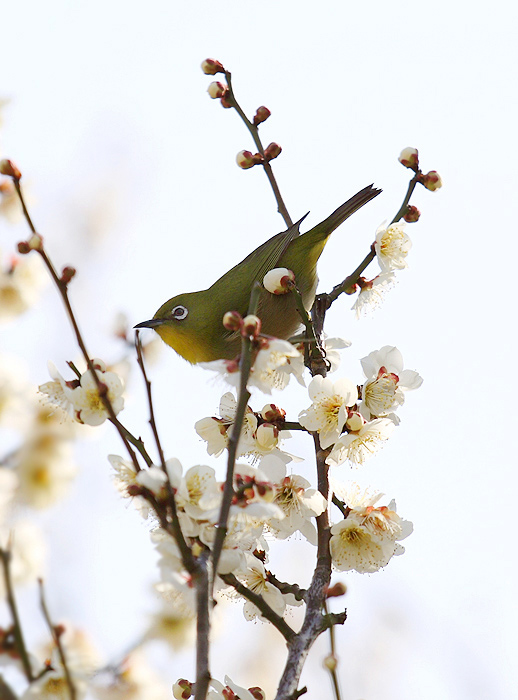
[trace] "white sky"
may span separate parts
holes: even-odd
[[[397,499],[399,512],[415,524],[406,553],[374,577],[347,576],[349,620],[338,635],[344,700],[436,700],[509,700],[516,685],[516,532],[513,515],[517,460],[513,441],[517,425],[514,383],[516,329],[514,196],[517,190],[516,7],[508,2],[432,2],[248,2],[231,0],[221,3],[59,1],[5,4],[2,13],[0,96],[12,98],[0,136],[0,156],[15,159],[29,184],[34,218],[56,263],[79,267],[71,295],[93,354],[112,361],[120,354],[108,333],[115,313],[125,311],[132,324],[148,318],[170,295],[207,286],[283,225],[261,169],[244,172],[235,167],[235,153],[253,145],[236,115],[208,98],[200,63],[205,57],[216,57],[232,70],[237,97],[250,115],[263,103],[273,112],[262,130],[264,141],[279,141],[284,151],[273,167],[293,219],[309,211],[308,228],[371,181],[385,192],[333,235],[318,266],[322,290],[330,289],[361,261],[379,224],[396,213],[405,192],[409,173],[396,162],[403,146],[419,147],[423,169],[438,169],[445,185],[437,194],[418,189],[414,200],[423,218],[409,230],[413,243],[409,268],[374,319],[356,323],[347,298],[332,306],[327,331],[354,341],[343,358],[343,373],[360,382],[359,358],[388,343],[399,346],[409,366],[424,376],[423,388],[407,397],[399,430],[380,456],[353,475],[343,466],[338,476],[356,478]],[[122,453],[116,437],[106,429],[101,443],[89,441],[80,446],[81,474],[69,498],[40,520],[53,542],[47,582],[49,600],[56,614],[85,625],[108,655],[120,653],[140,628],[140,613],[153,607],[147,593],[156,577],[147,531],[110,491],[107,452]],[[191,427],[198,418],[214,413],[222,388],[166,350],[152,372],[161,432],[168,456],[179,456],[185,468],[198,463],[224,465],[210,460]],[[61,366],[78,355],[55,292],[49,288],[40,305],[3,333],[1,348],[24,357],[35,385],[47,381],[47,359]],[[265,656],[277,638],[258,625],[243,626],[238,604],[214,646],[214,674],[245,684],[273,683],[282,648]],[[313,554],[290,540],[274,557],[282,576],[294,578]],[[146,435],[147,416],[140,377],[134,373],[125,418],[129,426]],[[327,643],[316,647],[303,682],[327,690],[327,680],[319,665]],[[274,397],[295,416],[308,403],[303,390]],[[0,247],[8,252],[26,231],[0,222]],[[164,661],[169,679],[190,674],[188,655]],[[310,457],[310,445],[300,435],[291,451]],[[259,648],[243,656],[243,636]],[[286,573],[286,551],[299,553]],[[34,591],[23,595],[28,610]],[[312,479],[311,462],[302,473]]]

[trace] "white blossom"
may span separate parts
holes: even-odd
[[[406,257],[411,248],[411,240],[404,230],[405,224],[399,222],[391,224],[386,228],[384,223],[377,229],[374,245],[379,265],[383,272],[388,272],[397,269],[402,269],[408,266]]]
[[[386,294],[396,283],[395,272],[383,272],[372,280],[363,284],[356,300],[351,308],[356,312],[356,318],[367,315],[377,309],[383,302]]]
[[[43,264],[37,254],[24,256],[20,258],[13,256],[7,267],[0,266],[0,321],[13,319],[28,310],[36,302],[47,279]]]
[[[299,414],[299,423],[309,431],[318,431],[320,438],[320,443],[323,448],[327,448],[336,442],[346,422],[348,413],[347,408],[356,404],[358,397],[357,387],[347,378],[342,378],[334,382],[330,379],[317,375],[312,379],[308,388],[309,395],[313,403],[310,407]]]
[[[341,436],[334,446],[326,461],[328,465],[336,466],[346,461],[348,461],[357,466],[364,463],[364,461],[375,454],[390,436],[395,426],[391,420],[385,418],[381,418],[365,423],[359,431],[345,434]]]

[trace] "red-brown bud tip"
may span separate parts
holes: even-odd
[[[418,167],[419,163],[418,150],[411,147],[406,147],[401,153],[398,160],[402,164],[406,167],[416,171]]]
[[[440,176],[437,171],[431,171],[421,176],[420,181],[424,186],[426,188],[431,191],[434,191],[442,187],[442,180]]]
[[[21,179],[22,175],[20,171],[15,164],[11,160],[7,159],[2,159],[0,162],[0,174],[8,176],[16,180]]]
[[[255,315],[247,315],[243,320],[242,333],[246,336],[251,336],[256,337],[260,333],[261,325],[261,320]]]
[[[256,126],[263,122],[267,120],[271,114],[270,110],[264,106],[260,106],[257,110],[252,123]]]
[[[346,289],[344,290],[347,295],[351,295],[355,294],[358,288],[358,284],[353,284]],[[358,280],[359,282],[361,281],[359,280]]]
[[[240,313],[236,311],[230,311],[226,312],[223,318],[223,326],[228,330],[233,331],[240,330],[243,323],[243,319]]]
[[[328,598],[335,597],[339,597],[345,594],[347,590],[347,588],[345,584],[341,582],[337,582],[332,586],[329,587],[326,592],[326,597]]]
[[[248,690],[255,700],[265,700],[266,696],[265,692],[259,687],[249,687]]]
[[[271,142],[265,150],[265,160],[269,161],[275,158],[280,154],[282,150],[281,146],[274,142]]]
[[[60,279],[64,284],[68,284],[76,274],[76,269],[70,266],[63,267],[62,274]]]
[[[222,64],[218,61],[214,59],[209,58],[202,61],[201,68],[204,73],[208,75],[214,75],[218,73],[224,73],[225,70]]]
[[[17,244],[17,249],[19,253],[23,255],[27,254],[31,251],[31,247],[27,241],[22,241]]]
[[[214,99],[222,98],[226,94],[227,90],[227,86],[222,83],[218,81],[212,81],[209,85],[207,90],[211,98]]]
[[[412,205],[409,205],[403,218],[406,222],[410,223],[417,222],[419,219],[421,214],[418,208]]]
[[[261,411],[261,415],[266,422],[273,423],[285,420],[286,412],[282,409],[273,404],[266,404]]]

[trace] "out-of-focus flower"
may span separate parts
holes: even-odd
[[[162,598],[160,609],[151,616],[150,624],[144,636],[144,640],[159,640],[163,641],[171,647],[174,651],[178,651],[194,642],[195,636],[195,615],[193,611],[185,605],[180,603],[180,594],[178,594],[177,600],[169,601]]]
[[[379,265],[383,272],[389,272],[395,269],[402,269],[408,267],[406,258],[411,248],[411,240],[404,230],[405,223],[392,223],[386,228],[384,223],[377,229],[375,241],[375,249]]]
[[[0,181],[0,215],[13,224],[18,223],[22,217],[22,210],[17,193],[12,180],[8,179]]]
[[[0,528],[0,544],[4,549],[9,548],[11,553],[10,571],[13,584],[18,586],[33,582],[43,574],[46,546],[42,533],[32,522],[21,520],[8,528],[4,527]],[[0,576],[0,598],[4,597],[5,593],[3,576]]]
[[[334,382],[330,379],[317,375],[311,381],[307,391],[313,403],[310,407],[299,414],[299,423],[309,431],[315,431],[319,433],[321,447],[326,448],[335,443],[340,435],[347,419],[348,407],[355,405],[358,400],[358,390],[351,380],[345,377]]]
[[[356,432],[352,432],[342,435],[335,444],[331,452],[327,458],[326,463],[332,466],[338,466],[347,460],[356,466],[363,464],[367,459],[375,454],[390,436],[395,426],[391,420],[384,418],[380,418],[366,423]]]
[[[376,309],[383,303],[386,293],[395,285],[396,281],[394,272],[383,272],[372,280],[363,282],[358,296],[352,308],[356,313],[357,319],[370,313]]]
[[[47,280],[43,264],[39,257],[34,254],[20,258],[13,256],[7,267],[0,267],[0,320],[10,320],[22,314],[35,304],[42,288]]]
[[[99,700],[168,700],[171,696],[171,689],[166,687],[156,672],[149,664],[142,650],[136,650],[127,655],[115,672],[111,682],[101,684],[101,682],[96,680],[95,685],[91,684],[90,688]]]

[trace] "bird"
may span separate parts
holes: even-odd
[[[135,329],[150,328],[155,330],[165,343],[191,364],[237,358],[241,347],[241,337],[239,331],[229,331],[223,326],[222,319],[227,311],[236,311],[244,317],[247,313],[251,291],[255,281],[261,283],[266,273],[273,269],[282,267],[293,271],[296,285],[301,295],[305,308],[309,311],[314,301],[318,279],[316,269],[317,263],[331,233],[355,212],[379,194],[381,190],[370,184],[339,207],[327,218],[302,235],[299,229],[304,217],[284,231],[273,236],[226,273],[207,289],[176,295],[161,305],[152,319],[136,324]],[[261,319],[261,333],[286,340],[294,336],[302,324],[293,294],[274,295],[262,288],[260,294],[256,315]]]

